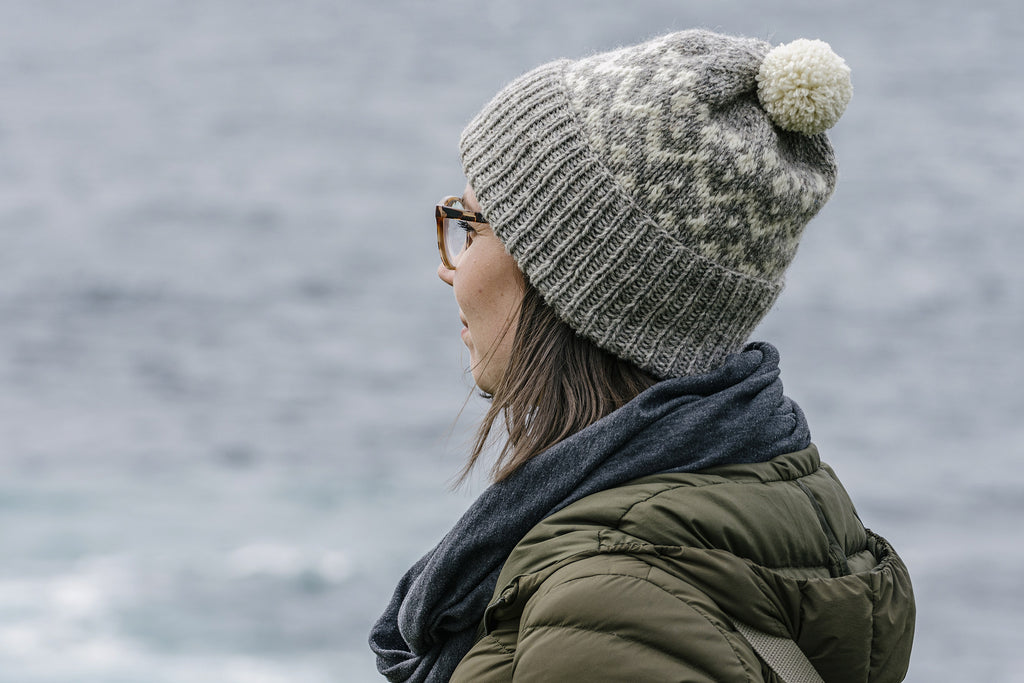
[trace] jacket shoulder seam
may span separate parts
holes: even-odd
[[[615,528],[620,530],[622,521],[632,512],[634,508],[669,492],[682,488],[687,488],[698,490],[713,486],[728,485],[746,485],[757,484],[761,485],[778,483],[797,482],[822,470],[820,465],[813,471],[791,479],[781,477],[777,479],[749,481],[740,481],[729,479],[724,479],[720,481],[708,482],[695,485],[691,484],[674,484],[659,489],[651,494],[633,501],[621,514],[615,521]]]
[[[495,646],[504,654],[510,656],[515,656],[515,651],[502,644],[493,634],[489,632],[480,641],[487,640],[492,641],[494,646]]]

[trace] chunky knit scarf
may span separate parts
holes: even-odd
[[[370,646],[377,656],[378,669],[390,681],[445,682],[473,644],[476,629],[494,589],[501,568],[514,546],[534,525],[552,513],[588,495],[655,473],[696,471],[723,464],[760,462],[808,447],[811,438],[801,409],[783,394],[776,348],[766,343],[754,343],[727,358],[724,365],[711,373],[666,380],[646,390],[625,406],[525,463],[511,476],[484,491],[441,542],[404,575],[383,615],[371,630]]]

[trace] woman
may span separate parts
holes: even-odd
[[[776,299],[802,230],[831,194],[837,169],[825,131],[837,121],[852,93],[847,68],[824,42],[800,40],[774,49],[754,40],[690,30],[590,58],[544,64],[504,88],[465,129],[460,142],[467,190],[438,206],[439,277],[455,290],[475,383],[492,399],[465,471],[474,465],[497,424],[507,437],[492,471],[494,481],[438,546],[408,571],[370,637],[380,671],[392,681],[775,681],[781,668],[763,649],[763,636],[797,647],[826,681],[899,681],[906,673],[914,623],[914,600],[905,566],[884,539],[863,528],[845,491],[812,445],[803,413],[782,392],[776,350],[766,343],[743,344]]]

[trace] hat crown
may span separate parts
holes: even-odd
[[[578,116],[592,151],[612,173],[638,209],[672,237],[705,258],[754,278],[769,280],[779,279],[795,253],[802,228],[826,201],[834,187],[836,171],[831,147],[826,138],[786,135],[765,112],[757,96],[759,69],[772,47],[763,41],[694,30],[671,34],[631,48],[626,48],[568,63],[564,74],[569,103]]]

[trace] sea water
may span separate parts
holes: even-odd
[[[1024,276],[1022,12],[1017,2],[906,1],[886,3],[786,2],[457,2],[113,0],[5,0],[0,15],[0,683],[378,681],[365,636],[402,572],[440,538],[483,485],[448,491],[484,402],[472,395],[452,292],[436,279],[432,204],[463,187],[456,144],[461,127],[507,80],[548,59],[584,55],[698,25],[783,42],[805,36],[827,39],[852,67],[855,98],[832,135],[842,170],[837,195],[808,229],[780,301],[755,335],[780,347],[787,391],[806,411],[816,443],[850,490],[866,523],[895,543],[912,571],[920,611],[910,680],[1022,681],[1024,468],[1022,415]]]

